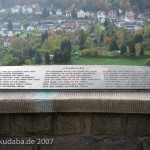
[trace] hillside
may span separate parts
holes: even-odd
[[[100,9],[103,9],[108,10],[114,8],[120,8],[125,9],[132,8],[138,11],[143,11],[145,8],[145,6],[148,7],[150,6],[150,1],[148,0],[60,0],[62,1],[58,0],[23,0],[0,0],[0,6],[1,8],[6,7],[10,7],[15,5],[18,4],[25,5],[23,4],[39,3],[41,5],[46,6],[50,6],[52,4],[56,7],[65,9],[65,8],[69,7],[74,4],[75,4],[77,8],[79,8],[87,10],[96,11]]]

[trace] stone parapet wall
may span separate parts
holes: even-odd
[[[150,114],[130,114],[98,113],[37,113],[27,113],[29,114],[23,113],[25,114],[0,114],[0,140],[7,140],[16,138],[20,140],[37,139],[54,139],[53,144],[33,144],[25,145],[21,144],[17,145],[0,144],[0,150],[150,150]]]

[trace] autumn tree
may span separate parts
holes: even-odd
[[[141,43],[137,43],[135,46],[135,55],[138,56],[145,54],[144,53],[144,51],[142,47]]]
[[[108,45],[109,44],[111,40],[109,36],[105,36],[104,38],[104,42],[103,40],[104,44]]]
[[[13,40],[10,45],[11,49],[20,50],[26,50],[26,46],[27,46],[25,41],[22,39],[17,37],[14,39]]]
[[[150,23],[146,26],[145,26],[144,30],[144,34],[146,37],[150,37]]]

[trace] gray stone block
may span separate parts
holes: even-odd
[[[108,115],[102,114],[95,114],[94,116],[93,114],[92,121],[92,134],[95,135],[104,136],[102,135],[108,136],[106,135],[115,136],[120,136],[124,134],[124,128],[125,122],[123,121],[125,121],[121,115],[111,114],[112,115],[106,114]]]
[[[26,134],[35,133],[33,134],[46,133],[51,134],[52,132],[52,115],[50,114],[20,114],[18,115],[19,114],[15,115],[14,124],[14,129],[15,133],[20,134]]]
[[[84,123],[84,119],[80,113],[80,115],[76,114],[58,114],[57,117],[57,126],[56,130],[57,134],[79,134],[83,132]]]
[[[0,114],[0,134],[9,134],[10,132],[10,116],[7,114]]]
[[[144,139],[143,146],[143,150],[150,150],[150,139],[146,139],[145,141]]]
[[[127,125],[126,132],[126,136],[132,136],[130,137],[135,136],[150,136],[150,115],[141,115],[135,114],[137,115],[130,115],[127,119]]]

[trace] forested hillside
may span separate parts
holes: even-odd
[[[41,0],[43,1],[39,0],[0,0],[0,6],[1,8],[6,7],[10,7],[14,5],[19,4],[24,5],[22,4],[39,3],[40,5],[47,6],[48,6],[52,4],[56,7],[64,8],[64,9],[74,4],[75,4],[77,8],[81,8],[87,10],[96,11],[100,9],[103,9],[108,10],[112,8],[120,8],[125,9],[132,8],[139,11],[143,11],[145,7],[145,6],[149,6],[150,2],[149,0]]]

